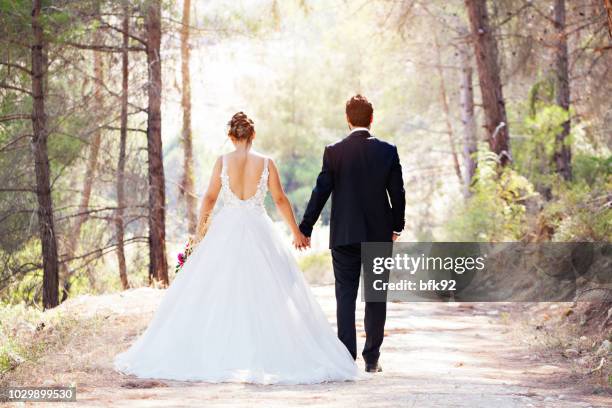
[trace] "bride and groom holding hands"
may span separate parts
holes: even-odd
[[[362,242],[392,242],[398,237],[404,226],[405,194],[397,147],[373,137],[369,130],[373,117],[373,106],[364,96],[356,95],[346,102],[346,116],[350,132],[344,139],[325,147],[322,167],[300,225],[296,221],[292,207],[283,190],[275,161],[250,150],[256,134],[253,121],[241,112],[234,115],[229,123],[228,135],[235,147],[234,151],[218,158],[202,203],[197,239],[201,239],[165,294],[155,315],[145,331],[128,350],[115,358],[115,369],[138,377],[215,382],[243,382],[267,384],[301,384],[358,379],[355,309],[360,277]],[[264,207],[264,198],[269,191],[281,216],[293,232],[294,244],[298,249],[309,247],[312,230],[327,200],[332,197],[329,246],[332,252],[337,310],[337,337],[304,279],[288,246],[277,233]],[[386,302],[366,302],[364,322],[366,339],[362,354],[367,372],[381,372],[379,360],[386,315]],[[224,206],[211,218],[211,213],[220,194]]]

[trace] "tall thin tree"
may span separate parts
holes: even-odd
[[[568,67],[568,49],[566,27],[566,13],[565,0],[554,0],[554,11],[555,43],[555,94],[556,104],[569,113],[570,103],[570,87]],[[569,115],[567,120],[563,122],[561,131],[556,135],[555,142],[554,159],[556,170],[566,181],[572,179],[571,156],[571,149],[568,143],[567,143],[571,125]]]
[[[36,180],[36,190],[38,202],[38,218],[39,230],[42,248],[43,268],[43,308],[51,308],[57,306],[59,302],[58,273],[59,268],[57,242],[55,232],[50,177],[50,169],[47,144],[48,136],[47,118],[45,108],[45,90],[48,65],[46,42],[42,22],[42,0],[33,0],[32,5],[31,23],[32,31],[31,60],[32,65],[31,74],[31,82],[33,103],[32,110],[32,126],[33,130],[32,143]]]
[[[451,120],[451,114],[448,101],[446,88],[445,77],[442,67],[442,52],[436,27],[432,27],[436,58],[436,71],[438,75],[440,91],[440,99],[442,104],[447,132],[449,140],[449,145],[453,162],[453,167],[460,184],[463,184],[463,179],[456,149],[455,138]]]
[[[604,0],[604,6],[607,12],[608,29],[610,37],[612,37],[612,0]]]
[[[129,56],[128,52],[129,40],[129,30],[130,10],[128,0],[123,0],[122,45],[122,81],[121,102],[120,125],[120,136],[116,186],[117,194],[117,208],[115,216],[115,222],[117,238],[117,257],[119,269],[119,274],[123,289],[129,288],[125,256],[124,241],[125,232],[124,221],[124,210],[126,205],[125,194],[125,176],[128,111],[129,75]]]
[[[161,129],[161,110],[162,76],[160,51],[161,45],[161,0],[148,0],[146,4],[145,14],[146,46],[148,73],[147,93],[148,97],[147,143],[148,159],[149,202],[149,281],[156,280],[164,286],[169,284],[165,237],[165,186]]]
[[[182,140],[184,152],[183,159],[184,168],[180,187],[180,191],[185,200],[189,234],[196,234],[197,218],[196,212],[197,202],[194,189],[194,162],[191,114],[192,105],[191,100],[190,65],[190,24],[191,0],[183,0],[183,10],[181,32],[181,63],[182,85],[182,98],[181,102],[183,111]]]
[[[485,127],[487,132],[490,149],[498,155],[501,166],[505,165],[511,161],[509,131],[500,75],[497,44],[489,19],[486,0],[464,0],[470,24],[471,34],[477,66],[483,108],[485,116]]]
[[[477,150],[477,141],[476,122],[474,112],[473,73],[471,58],[468,45],[462,41],[458,46],[458,51],[461,69],[460,95],[461,119],[463,131],[463,146],[464,180],[464,196],[468,198],[471,194],[469,189],[476,171],[477,163],[474,156]]]

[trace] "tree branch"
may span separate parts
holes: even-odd
[[[132,128],[127,128],[127,131],[136,132],[141,132],[146,134],[147,133],[146,129]],[[104,129],[117,131],[121,130],[121,128],[113,126],[102,126]]]
[[[32,95],[32,92],[27,90],[23,88],[18,87],[4,83],[0,83],[0,88],[17,91],[23,93],[30,95]]]
[[[12,114],[8,115],[0,116],[0,123],[5,122],[16,120],[31,120],[31,115],[27,114]]]
[[[26,192],[35,193],[36,191],[35,189],[17,188],[0,188],[0,193],[5,192]]]
[[[81,44],[68,41],[63,43],[67,45],[79,49],[92,50],[101,52],[118,53],[122,52],[123,49],[124,48],[106,45]],[[128,47],[128,51],[137,51],[142,52],[146,51],[146,47]]]
[[[0,61],[0,65],[3,65],[8,67],[17,69],[22,71],[28,74],[28,75],[32,75],[32,71],[23,66],[16,64],[8,62],[4,62]]]
[[[122,34],[126,34],[125,33],[122,28],[114,26],[108,22],[102,21],[101,22],[102,27],[105,27],[113,30],[118,32]],[[129,37],[137,41],[146,47],[147,44],[145,40],[129,32],[130,33],[127,33]]]
[[[32,134],[21,134],[2,146],[0,146],[0,152],[8,151],[10,147],[17,143],[21,140],[28,137],[32,137]]]

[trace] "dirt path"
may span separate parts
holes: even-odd
[[[229,406],[270,407],[304,406],[347,407],[496,407],[609,407],[611,401],[602,396],[585,396],[576,388],[558,388],[550,379],[568,374],[567,368],[540,363],[530,358],[530,353],[512,341],[504,305],[492,304],[389,304],[387,334],[382,352],[383,373],[367,376],[360,382],[301,386],[263,386],[232,384],[185,383],[169,381],[147,381],[130,378],[112,371],[112,355],[125,348],[145,326],[162,295],[162,291],[145,288],[122,293],[95,297],[79,297],[62,306],[58,313],[95,317],[91,336],[82,335],[67,339],[66,350],[47,357],[29,369],[28,378],[48,384],[76,384],[79,406],[159,407],[200,406],[212,407]],[[330,321],[334,321],[333,286],[322,286],[314,290]]]

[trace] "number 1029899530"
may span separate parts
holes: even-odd
[[[36,387],[10,387],[0,388],[0,402],[65,402],[76,401],[76,387],[56,387],[52,386],[48,387]]]

